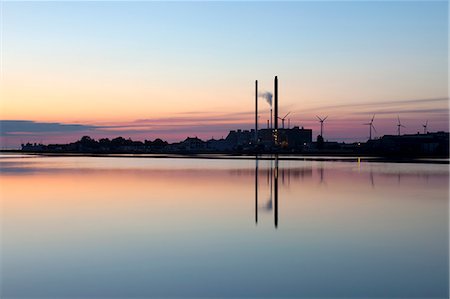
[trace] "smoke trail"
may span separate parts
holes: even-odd
[[[273,94],[270,92],[266,92],[262,93],[259,93],[259,97],[260,97],[264,98],[269,105],[272,106],[272,100]]]

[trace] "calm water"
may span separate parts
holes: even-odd
[[[2,155],[0,159],[1,231],[1,298],[28,297],[39,298],[222,297],[358,297],[429,297],[447,298],[449,293],[448,165],[371,163],[312,161],[279,161],[127,158],[53,157]]]

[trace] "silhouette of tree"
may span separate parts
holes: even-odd
[[[162,141],[164,140],[158,138],[154,140],[152,144],[154,146],[159,147],[163,147],[169,144],[168,143],[167,141]]]
[[[89,136],[83,136],[78,142],[81,146],[89,148],[93,148],[96,147],[97,143],[97,141],[96,141]]]
[[[111,141],[107,138],[103,138],[99,140],[99,143],[104,146],[106,145],[110,145]]]
[[[118,137],[111,140],[111,145],[116,146],[122,146],[126,144],[126,140],[122,137]]]

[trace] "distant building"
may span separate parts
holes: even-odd
[[[234,130],[230,131],[228,135],[225,140],[230,146],[234,149],[245,147],[250,145],[254,139],[255,134],[253,129],[249,131],[250,130],[240,130],[240,129],[236,131]]]
[[[40,152],[46,149],[46,146],[42,145],[44,144],[31,143],[27,143],[25,144],[21,144],[21,147],[22,151],[31,152]]]
[[[207,151],[212,151],[225,152],[231,150],[232,150],[232,145],[226,140],[222,138],[222,139],[215,140],[217,139],[211,139],[206,141],[206,147]]]
[[[449,156],[449,132],[434,132],[436,133],[418,134],[407,134],[398,136],[396,135],[386,135],[378,139],[368,141],[363,148],[366,153],[375,153],[385,155],[426,155]]]
[[[181,150],[192,151],[200,151],[205,149],[206,147],[206,142],[196,137],[189,137],[180,143],[179,147]]]
[[[300,128],[297,126],[291,129],[278,129],[278,141],[281,146],[285,148],[293,148],[297,149],[302,147],[312,142],[312,129],[308,129]]]
[[[278,129],[278,142],[281,147],[285,149],[300,149],[312,142],[312,130],[296,127],[289,129]],[[232,149],[245,149],[245,147],[254,147],[255,130],[231,130],[225,140]],[[274,133],[273,129],[260,129],[258,132],[258,144],[263,146],[266,148],[271,148],[274,144]]]

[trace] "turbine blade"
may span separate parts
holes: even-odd
[[[284,119],[292,112],[288,112],[283,118]]]
[[[376,133],[377,131],[372,123],[371,126]]]
[[[329,117],[327,116],[322,120],[324,121]]]
[[[323,120],[318,116],[316,115],[317,118],[321,121]]]
[[[371,122],[373,122],[375,117],[375,113],[372,118]]]

